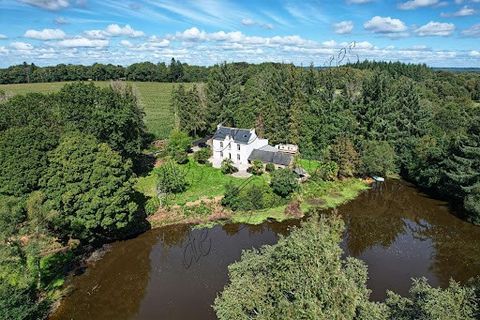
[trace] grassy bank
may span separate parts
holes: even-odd
[[[260,176],[253,176],[247,179],[236,178],[230,175],[225,175],[218,169],[205,165],[201,165],[191,160],[186,164],[182,166],[189,186],[185,192],[174,195],[168,199],[168,208],[161,209],[149,219],[153,227],[157,227],[171,224],[184,223],[202,224],[223,221],[229,221],[237,223],[259,224],[269,219],[281,221],[302,216],[312,207],[333,208],[353,199],[362,191],[368,189],[368,185],[365,181],[353,178],[344,180],[319,182],[313,181],[308,181],[302,184],[300,190],[290,197],[299,203],[298,213],[294,215],[287,209],[288,205],[284,205],[276,207],[253,211],[238,211],[234,212],[221,206],[219,202],[225,191],[225,186],[230,183],[241,187],[253,184],[264,184],[269,182],[270,178],[269,174],[264,174]],[[154,170],[150,175],[137,179],[136,189],[149,197],[156,197],[157,177]]]
[[[145,123],[149,132],[155,135],[156,138],[161,139],[167,138],[174,125],[174,113],[171,109],[171,99],[172,89],[177,84],[169,83],[147,82],[128,82],[133,86],[136,91],[139,101],[145,112]],[[10,84],[4,85],[0,85],[0,89],[8,95],[24,94],[33,92],[46,93],[51,93],[59,91],[64,85],[71,82],[53,82],[51,83]],[[107,87],[111,81],[93,81],[94,84],[101,87]],[[184,84],[188,87],[192,84]]]

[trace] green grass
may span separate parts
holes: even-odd
[[[320,162],[316,160],[298,159],[298,164],[304,169],[311,175],[314,173],[317,168],[319,168],[320,164],[321,164]]]
[[[185,192],[175,195],[173,200],[175,204],[183,205],[188,202],[192,202],[204,198],[212,198],[223,195],[225,191],[225,186],[229,183],[239,186],[250,184],[258,184],[267,183],[268,175],[257,176],[253,176],[247,179],[242,179],[223,174],[221,170],[205,165],[201,165],[191,159],[188,163],[182,166],[186,174],[186,178],[189,184],[188,188]],[[147,176],[138,178],[135,189],[150,197],[155,196],[156,191],[157,178],[154,171]]]
[[[147,82],[129,82],[135,89],[139,99],[140,104],[145,112],[145,123],[149,132],[159,139],[166,139],[174,126],[174,113],[171,107],[171,97],[172,89],[176,84],[169,83]],[[13,84],[0,85],[0,89],[11,95],[20,94],[24,94],[32,92],[49,93],[57,92],[66,84],[71,82],[54,82],[50,83]],[[102,87],[107,87],[110,83],[109,81],[94,81],[95,85]],[[186,84],[186,88],[189,88],[191,84]]]

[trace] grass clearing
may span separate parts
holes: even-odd
[[[297,161],[301,168],[302,168],[307,171],[307,173],[311,175],[320,167],[321,163],[320,161],[314,160],[302,159],[298,159]]]
[[[158,139],[166,139],[174,126],[174,113],[171,106],[171,102],[172,90],[176,84],[172,83],[146,82],[127,82],[133,86],[137,93],[140,104],[144,110],[145,114],[145,123],[148,131],[153,134]],[[11,84],[0,85],[0,90],[4,90],[7,95],[25,94],[33,92],[46,93],[52,93],[57,92],[66,84],[72,82],[52,82],[50,83]],[[111,81],[93,81],[94,84],[100,87],[107,87]],[[186,89],[194,84],[185,84]]]
[[[173,201],[175,204],[182,205],[186,203],[193,202],[205,198],[213,198],[224,195],[225,187],[229,182],[239,187],[251,184],[260,184],[267,183],[268,175],[257,176],[253,176],[247,179],[236,178],[222,173],[220,169],[217,169],[207,165],[203,165],[199,164],[190,158],[189,162],[181,167],[185,170],[186,178],[189,184],[187,191],[175,195]],[[150,197],[156,196],[156,190],[157,178],[154,170],[147,176],[138,178],[136,185],[136,190]]]

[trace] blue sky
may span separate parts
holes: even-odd
[[[90,64],[97,62],[127,65],[138,61],[167,62],[172,56],[190,64],[209,65],[225,61],[244,61],[256,63],[265,61],[292,62],[298,65],[325,65],[342,63],[358,59],[395,60],[427,64],[433,66],[480,67],[480,0],[338,0],[334,1],[252,0],[235,1],[231,0],[145,0],[141,1],[83,0],[0,0],[0,67],[29,61],[39,65],[51,65],[60,63]],[[344,59],[337,59],[341,48],[348,48]]]

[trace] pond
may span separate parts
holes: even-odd
[[[193,230],[191,226],[172,226],[151,230],[134,239],[114,243],[102,259],[89,265],[85,273],[70,280],[72,291],[63,301],[51,320],[62,319],[216,319],[211,306],[215,298],[228,281],[227,266],[239,258],[243,249],[257,248],[263,245],[277,243],[279,235],[287,235],[291,227],[300,223],[297,219],[285,222],[267,222],[257,226],[230,224],[209,229]],[[337,209],[344,218],[347,226],[342,244],[345,254],[357,257],[366,262],[369,272],[368,286],[372,291],[372,300],[383,300],[387,289],[405,295],[408,291],[412,278],[425,276],[433,286],[446,286],[450,278],[463,282],[480,273],[480,228],[467,223],[451,214],[445,202],[432,199],[404,181],[388,180],[384,183],[377,184],[354,200]]]

